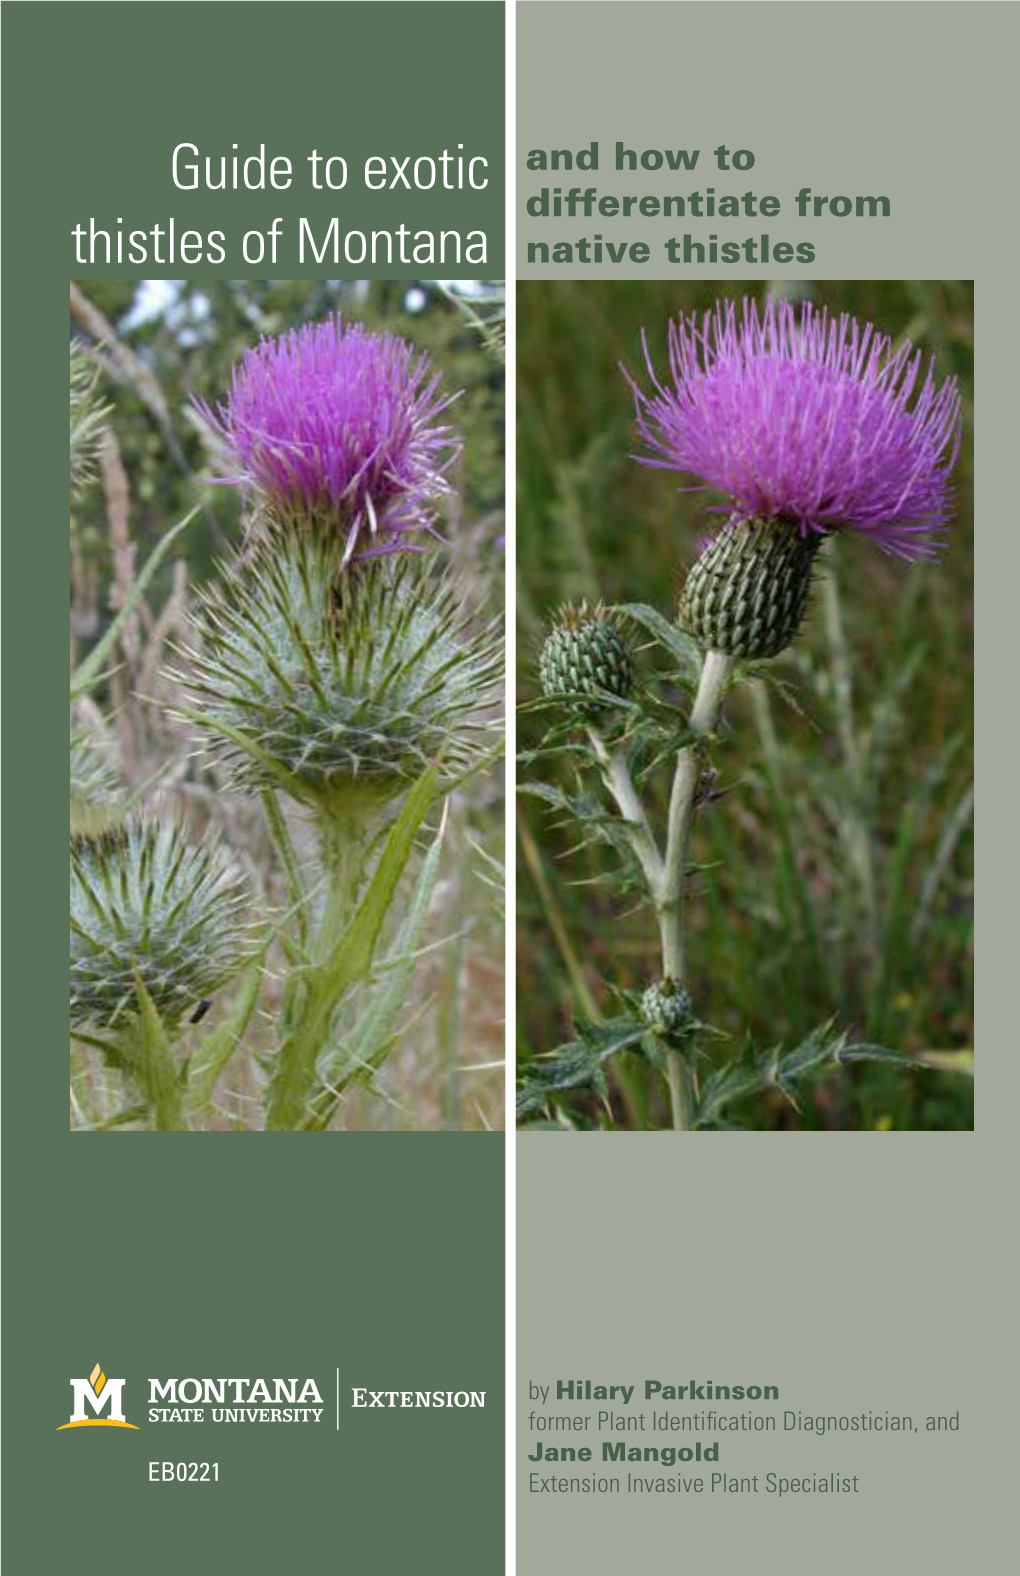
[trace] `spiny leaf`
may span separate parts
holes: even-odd
[[[587,796],[572,797],[556,786],[540,782],[529,782],[518,785],[517,793],[541,799],[556,809],[561,810],[583,820],[588,820],[593,812],[602,817],[604,813],[598,805],[596,800]]]
[[[570,795],[556,786],[537,782],[518,785],[518,793],[536,797],[574,819],[587,829],[589,836],[581,841],[598,840],[607,843],[629,862],[633,860],[633,848],[630,834],[625,823],[618,814],[609,812],[596,798],[586,795]]]
[[[877,1045],[867,1044],[851,1044],[837,1052],[833,1057],[835,1064],[850,1064],[867,1061],[876,1061],[917,1069],[918,1058],[908,1056]]]
[[[484,772],[501,760],[505,752],[506,744],[504,739],[499,739],[497,743],[481,754],[468,766],[455,776],[444,778],[442,786],[444,794],[449,795],[461,787],[471,778]]]
[[[74,1027],[71,1032],[75,1041],[85,1044],[101,1052],[109,1066],[121,1069],[125,1066],[123,1051],[115,1042],[103,1039],[84,1031],[79,1027]]]
[[[602,1065],[610,1056],[640,1041],[646,1031],[645,1025],[627,1013],[600,1025],[579,1020],[574,1025],[580,1039],[562,1046],[550,1055],[533,1059],[522,1071],[522,1087],[518,1094],[516,1107],[518,1120],[546,1107],[552,1094],[584,1086],[594,1086],[602,1098],[606,1097],[607,1089]]]
[[[546,746],[540,745],[533,749],[518,752],[515,758],[517,766],[521,768],[531,767],[540,761],[557,756],[567,757],[567,759],[588,761],[590,757],[590,746],[575,739],[571,742],[563,742]],[[547,734],[545,738],[550,738],[552,734]]]
[[[769,1089],[776,1089],[795,1105],[794,1090],[811,1075],[844,1065],[869,1061],[917,1068],[917,1060],[877,1045],[849,1042],[846,1033],[834,1032],[831,1020],[814,1031],[792,1051],[772,1050],[761,1053],[748,1052],[741,1060],[730,1063],[716,1071],[703,1086],[694,1122],[699,1126],[718,1124],[722,1110],[732,1102]]]
[[[150,1114],[148,1105],[143,1103],[126,1108],[116,1113],[112,1116],[96,1125],[96,1131],[106,1131],[136,1122],[145,1122]]]
[[[653,607],[638,603],[616,605],[615,612],[634,621],[648,630],[677,663],[681,676],[696,684],[702,664],[702,654],[696,642],[684,631],[667,619]]]
[[[938,1071],[956,1074],[973,1079],[975,1075],[975,1061],[973,1049],[955,1051],[943,1051],[933,1050],[923,1052],[918,1059],[925,1065]]]

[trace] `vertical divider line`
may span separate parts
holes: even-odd
[[[517,1141],[515,1123],[516,1071],[516,920],[515,801],[516,717],[514,707],[517,650],[515,609],[516,599],[516,413],[517,255],[517,229],[516,2],[512,0],[505,6],[505,234],[506,342],[505,381],[506,417],[506,518],[505,522],[507,607],[506,622],[506,710],[508,785],[506,800],[506,989],[505,1170],[505,1312],[505,1572],[510,1576],[516,1572],[516,1177]]]

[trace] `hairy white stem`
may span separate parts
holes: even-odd
[[[688,1090],[685,1066],[680,1053],[672,1045],[666,1048],[667,1075],[674,1132],[689,1130],[691,1124],[691,1112],[687,1096]]]
[[[684,885],[702,766],[700,743],[715,731],[734,660],[718,651],[707,651],[688,725],[696,740],[678,752],[669,808],[667,845],[657,906],[662,950],[664,976],[682,984],[686,979],[686,958],[684,912]],[[689,1126],[685,1072],[679,1052],[671,1047],[666,1053],[674,1129],[680,1131]]]
[[[668,832],[660,906],[660,924],[665,975],[683,983],[685,978],[684,917],[683,913],[684,875],[688,859],[697,792],[701,774],[700,742],[715,731],[734,660],[718,651],[709,651],[706,655],[693,708],[689,720],[689,728],[697,738],[678,753],[669,809]]]
[[[686,971],[684,936],[684,881],[701,770],[700,742],[714,732],[733,667],[733,659],[715,650],[707,653],[688,725],[696,740],[679,751],[670,802],[666,851],[662,856],[622,750],[610,748],[595,727],[589,728],[589,738],[606,785],[619,810],[654,903],[660,933],[664,976],[683,984]],[[690,1090],[687,1071],[677,1049],[667,1049],[667,1072],[675,1131],[690,1126]]]
[[[589,731],[589,739],[603,775],[606,786],[616,803],[627,829],[635,855],[645,876],[650,891],[658,906],[663,877],[663,861],[641,800],[631,776],[624,753],[620,748],[611,749],[593,726]]]

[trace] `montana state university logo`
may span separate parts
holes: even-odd
[[[70,1379],[74,1397],[74,1408],[69,1421],[58,1429],[86,1426],[112,1426],[137,1429],[137,1425],[130,1424],[124,1418],[122,1400],[125,1379],[108,1379],[97,1363],[88,1379]],[[110,1407],[109,1416],[105,1417],[101,1415],[108,1402]],[[90,1406],[94,1415],[90,1417],[86,1415],[86,1402]]]

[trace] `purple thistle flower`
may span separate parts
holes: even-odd
[[[870,537],[883,549],[908,560],[934,556],[948,521],[952,501],[949,478],[960,448],[961,397],[954,377],[938,386],[930,364],[922,384],[922,353],[905,340],[895,351],[888,336],[843,314],[838,318],[805,303],[798,317],[790,303],[769,301],[763,311],[746,299],[739,314],[734,302],[720,302],[700,319],[681,316],[667,331],[672,388],[656,379],[643,334],[644,354],[654,391],[647,395],[625,371],[637,403],[637,429],[651,454],[635,457],[647,465],[693,473],[731,497],[735,519],[779,520],[796,527],[804,538],[850,528]]]
[[[198,399],[195,404],[236,456],[238,474],[217,478],[222,484],[254,487],[281,514],[343,533],[346,542],[344,562],[409,549],[411,533],[433,529],[432,506],[451,490],[445,476],[459,449],[453,428],[437,421],[454,398],[443,394],[427,355],[393,334],[371,333],[359,324],[343,324],[339,313],[327,320],[262,342],[235,365],[229,395],[216,414]]]

